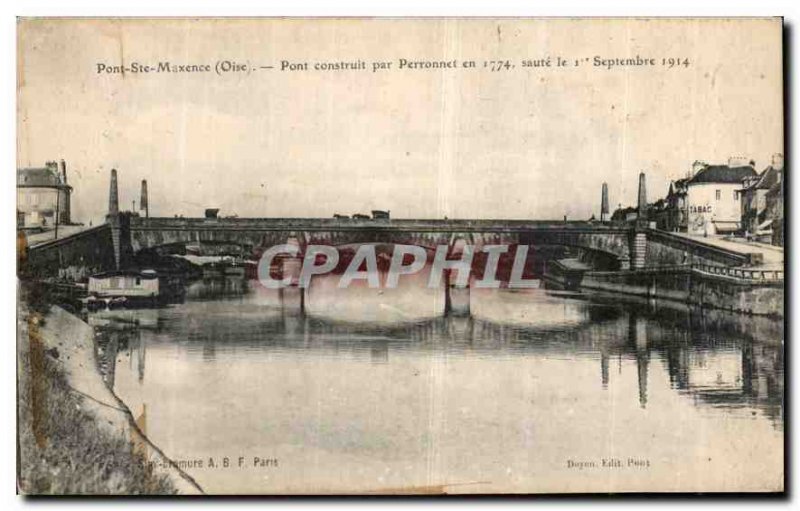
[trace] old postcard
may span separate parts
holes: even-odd
[[[524,494],[663,492],[782,492],[784,488],[784,223],[783,26],[781,19],[591,19],[441,18],[375,19],[30,19],[18,21],[17,275],[18,489],[25,494]]]

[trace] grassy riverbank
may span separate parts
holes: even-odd
[[[100,418],[87,406],[89,399],[72,389],[59,360],[63,356],[42,341],[43,330],[47,328],[48,303],[22,290],[18,307],[17,377],[18,413],[18,482],[20,492],[27,494],[169,494],[177,493],[170,480],[163,475],[154,474],[128,437],[109,428],[101,427]],[[95,367],[86,367],[90,372]]]

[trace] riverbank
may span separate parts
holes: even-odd
[[[142,434],[128,408],[104,383],[95,362],[92,327],[60,308],[34,300],[21,288],[18,303],[17,325],[18,463],[18,487],[20,492],[33,495],[56,494],[166,495],[173,494],[199,494],[203,491],[189,476],[174,466],[166,456]]]
[[[633,296],[651,299],[671,300],[707,309],[714,309],[753,316],[780,318],[784,317],[784,283],[782,270],[763,270],[759,268],[733,268],[703,265],[680,265],[644,268],[635,270],[613,271],[593,271],[585,264],[569,259],[565,259],[551,264],[545,279],[567,289]]]
[[[784,317],[784,281],[773,276],[774,272],[768,271],[733,269],[714,267],[701,268],[659,268],[636,270],[624,272],[586,272],[580,282],[580,289],[678,301],[706,309],[715,309],[747,315],[780,318]],[[754,280],[751,274],[767,274],[768,279]],[[716,269],[717,273],[710,273]]]

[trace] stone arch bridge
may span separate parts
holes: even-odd
[[[224,218],[216,219],[153,218],[131,217],[119,227],[123,241],[129,240],[129,247],[121,246],[120,258],[124,257],[125,252],[136,253],[142,250],[177,244],[228,244],[242,246],[246,251],[285,243],[292,238],[296,239],[302,250],[310,244],[338,246],[361,243],[384,243],[416,245],[431,249],[441,245],[453,245],[458,241],[478,247],[491,244],[562,245],[600,253],[621,261],[623,266],[636,257],[635,234],[629,229],[584,222],[562,222],[503,220],[378,220],[291,218],[257,219]]]
[[[621,270],[685,262],[687,254],[696,261],[715,265],[738,266],[754,263],[745,255],[726,251],[678,236],[632,225],[615,225],[601,222],[513,220],[419,219],[283,218],[186,218],[146,217],[124,212],[108,215],[106,224],[32,247],[28,250],[24,270],[36,277],[45,277],[67,273],[73,276],[129,266],[136,254],[142,251],[177,244],[234,244],[243,247],[245,251],[282,244],[294,237],[303,248],[310,244],[344,245],[355,243],[386,243],[419,245],[431,249],[443,244],[453,245],[459,240],[478,247],[490,244],[558,245],[572,247],[615,260]]]

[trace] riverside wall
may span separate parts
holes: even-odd
[[[40,331],[42,341],[48,350],[55,349],[59,354],[58,360],[72,389],[84,397],[83,406],[95,417],[100,428],[114,435],[120,435],[130,440],[132,446],[136,447],[152,465],[155,473],[159,475],[166,475],[180,494],[194,495],[203,493],[202,489],[191,477],[176,466],[139,428],[132,414],[125,404],[105,383],[96,363],[94,351],[94,330],[86,323],[57,306],[52,306]]]
[[[784,317],[784,279],[764,280],[757,280],[729,275],[712,274],[700,269],[680,267],[660,268],[613,272],[585,272],[580,280],[579,287],[584,290],[626,294],[640,297],[673,300],[705,308],[711,308],[752,315],[779,317]]]

